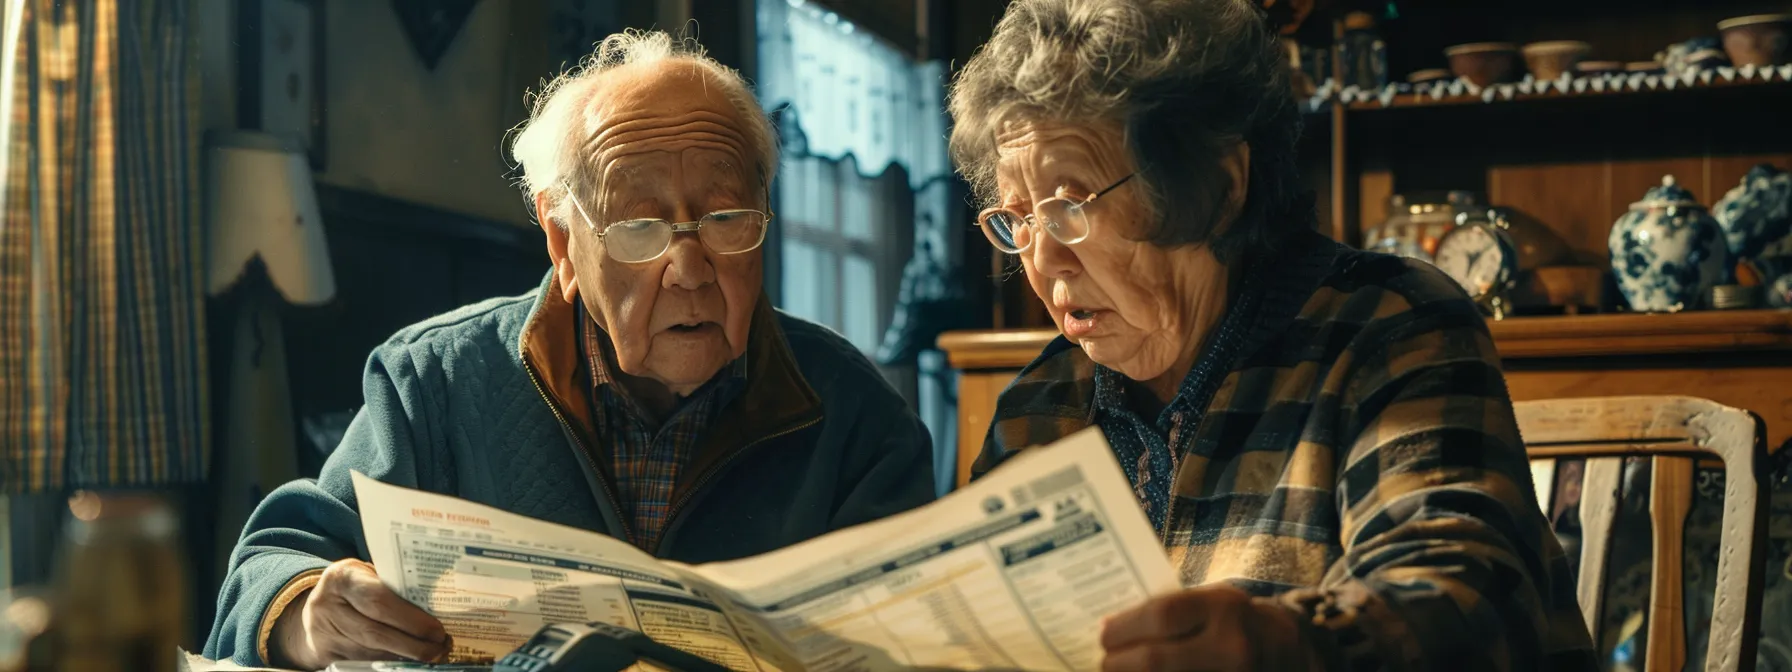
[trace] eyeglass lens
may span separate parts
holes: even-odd
[[[1073,244],[1081,241],[1089,235],[1088,221],[1080,205],[1065,199],[1054,199],[1043,201],[1036,205],[1034,215],[1026,219],[1009,210],[993,210],[985,216],[982,222],[987,235],[996,246],[1006,252],[1018,252],[1032,245],[1035,225],[1041,226],[1054,238],[1063,244]]]
[[[763,241],[767,219],[763,213],[749,210],[732,210],[706,214],[693,228],[689,225],[677,226],[665,220],[655,219],[631,220],[616,223],[604,230],[604,241],[609,254],[620,262],[631,263],[650,261],[664,254],[669,248],[676,233],[694,228],[700,240],[709,250],[721,254],[734,254],[749,251],[759,246]]]

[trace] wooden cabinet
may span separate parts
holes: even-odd
[[[1503,362],[1510,394],[1515,401],[1631,395],[1684,395],[1700,397],[1758,413],[1765,421],[1770,448],[1792,442],[1792,309],[1643,315],[1638,314],[1516,318],[1489,323]],[[1023,367],[1058,333],[1053,329],[950,332],[938,342],[960,374],[958,416],[959,484],[968,481],[970,463],[981,449],[997,396]]]

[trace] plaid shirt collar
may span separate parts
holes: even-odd
[[[1098,363],[1094,367],[1094,398],[1095,420],[1105,433],[1154,526],[1161,531],[1167,521],[1171,481],[1194,433],[1185,429],[1199,425],[1215,391],[1248,350],[1248,338],[1261,312],[1261,274],[1267,266],[1247,259],[1243,271],[1236,276],[1238,284],[1223,315],[1173,397],[1153,419],[1142,417],[1127,404],[1128,392],[1122,374]]]
[[[679,400],[674,408],[662,418],[655,418],[639,405],[611,367],[615,349],[607,334],[587,317],[587,313],[579,305],[577,323],[592,388],[591,409],[598,433],[609,447],[609,469],[628,525],[629,541],[645,551],[654,552],[668,522],[676,488],[681,475],[696,457],[697,447],[719,413],[745,386],[747,378],[747,356],[739,357],[688,396]]]

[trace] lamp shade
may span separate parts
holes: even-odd
[[[214,295],[225,292],[240,279],[250,261],[259,255],[276,290],[287,302],[306,306],[326,303],[334,297],[335,287],[322,220],[308,163],[294,141],[261,132],[229,131],[207,134],[206,212],[208,233],[208,292]]]

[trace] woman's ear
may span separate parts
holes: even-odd
[[[1228,222],[1236,218],[1241,214],[1248,195],[1250,167],[1250,147],[1247,142],[1240,140],[1221,160],[1221,166],[1230,179],[1230,187],[1227,192],[1226,212]]]
[[[545,233],[547,248],[554,271],[565,298],[569,303],[577,297],[577,280],[575,267],[570,258],[571,231],[554,217],[552,203],[545,190],[536,194],[535,201],[537,221]]]

